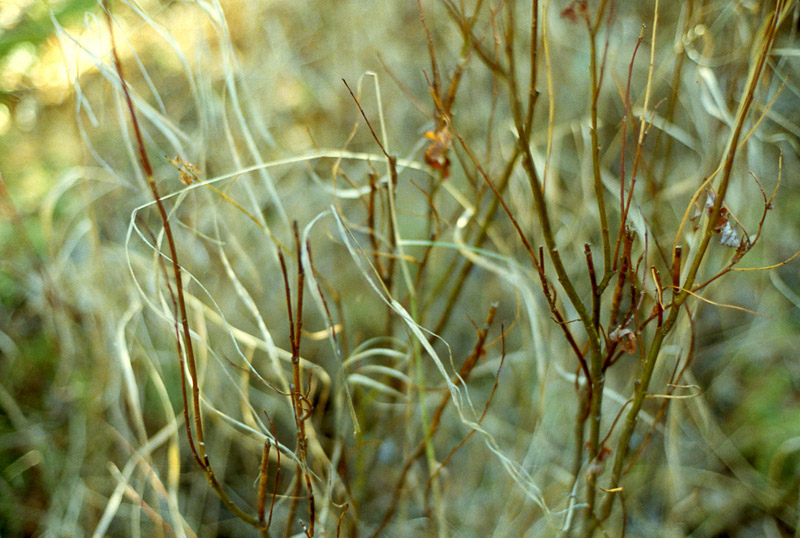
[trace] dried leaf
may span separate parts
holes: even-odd
[[[425,162],[434,169],[442,170],[444,179],[449,176],[451,163],[447,155],[451,146],[452,138],[446,125],[438,129],[434,132],[428,131],[423,135],[431,141],[425,153]]]
[[[635,335],[631,329],[620,326],[609,334],[609,340],[612,342],[618,342],[622,350],[628,353],[635,353],[637,346]]]
[[[166,157],[169,163],[180,172],[179,178],[184,184],[188,186],[195,182],[199,181],[199,176],[201,172],[198,168],[191,163],[178,156],[172,158]]]
[[[582,18],[588,21],[588,11],[587,0],[575,0],[569,4],[560,14],[562,18],[574,23],[578,22],[579,18]]]

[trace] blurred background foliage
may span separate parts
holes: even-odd
[[[0,171],[5,184],[0,227],[0,526],[1,536],[83,536],[96,529],[132,440],[120,425],[131,421],[118,401],[124,382],[108,356],[119,344],[116,324],[103,315],[122,316],[132,290],[122,247],[131,210],[148,200],[139,188],[136,159],[117,122],[125,115],[118,98],[81,48],[108,62],[109,45],[102,14],[95,0],[6,0],[0,4]],[[414,2],[302,1],[222,0],[231,50],[227,52],[216,34],[223,25],[211,10],[194,3],[147,0],[117,11],[118,46],[132,84],[157,113],[175,126],[153,131],[149,145],[177,149],[209,177],[233,170],[257,159],[230,155],[228,143],[245,149],[247,137],[226,123],[234,110],[225,84],[235,75],[259,155],[266,160],[292,157],[320,148],[343,147],[356,119],[356,110],[340,79],[356,82],[366,70],[380,73],[383,109],[394,149],[402,156],[419,156],[424,131],[432,127],[429,95],[421,70],[430,68],[424,56],[425,37]],[[750,473],[760,473],[780,484],[797,480],[800,434],[800,279],[795,261],[770,273],[737,273],[724,280],[714,300],[747,308],[750,312],[703,305],[691,380],[703,391],[702,404],[688,406],[664,427],[679,430],[701,448],[683,454],[697,468],[713,469],[721,484],[712,495],[670,509],[685,521],[667,522],[657,508],[672,484],[659,482],[630,508],[640,515],[639,536],[656,536],[661,525],[677,536],[688,525],[700,536],[785,536],[786,529],[752,516],[728,529],[725,517],[709,518],[707,514],[747,505],[718,494],[725,479],[747,481]],[[784,121],[779,136],[786,138],[783,183],[766,228],[764,245],[747,265],[778,263],[800,248],[800,189],[797,160],[799,98],[793,78],[774,109]],[[554,76],[565,81],[559,93],[564,131],[584,110],[572,81],[587,69],[566,28],[552,37],[560,43]],[[172,334],[147,318],[131,335],[133,353],[154,349],[163,360],[160,374],[174,410],[181,408],[179,378],[171,358]],[[498,437],[513,438],[517,429],[533,428],[545,413],[513,404],[516,394],[537,401],[513,374],[525,368],[510,360],[504,411],[509,429]],[[277,170],[283,200],[291,212],[314,216],[329,203],[306,196],[312,181]],[[449,65],[458,57],[459,31],[439,12],[429,20],[442,62]],[[371,305],[350,311],[353,347],[382,330]],[[479,324],[490,301],[509,293],[489,278],[485,286],[471,292],[467,314]],[[200,501],[184,509],[204,526],[197,534],[243,535],[241,529],[215,521],[221,514],[203,514]],[[467,102],[490,101],[492,81],[467,71],[463,93]],[[157,383],[142,387],[148,431],[162,422]],[[470,494],[453,502],[463,513],[461,527],[484,530]],[[449,335],[462,352],[472,344],[472,325],[462,318]],[[634,22],[652,18],[644,2],[620,2],[620,13]],[[792,74],[800,72],[794,31],[782,45],[791,52],[780,58]],[[508,493],[486,478],[487,510],[504,504]],[[354,151],[376,151],[367,131],[361,128],[347,148]],[[474,115],[475,130],[489,121],[489,106],[460,112]],[[362,290],[344,276],[335,283],[361,301]],[[258,269],[243,258],[237,269],[258,283]],[[664,7],[664,28],[677,24],[679,8]],[[319,264],[337,279],[336,264],[319,251]],[[735,2],[738,17],[756,11],[755,2]],[[312,163],[304,173],[317,180],[330,172]],[[381,446],[381,429],[357,442]],[[546,415],[549,421],[571,420],[572,410]],[[210,279],[202,267],[209,255],[186,260]],[[127,535],[134,524],[118,523],[114,535]],[[580,165],[565,158],[561,169],[576,173]],[[168,163],[158,160],[159,178],[170,175]],[[714,437],[696,424],[719,424]],[[237,469],[254,467],[250,460],[229,463]],[[375,115],[374,91],[364,107]],[[508,137],[508,125],[500,125],[496,137]],[[625,26],[634,43],[638,24]],[[663,31],[664,47],[670,47],[673,36]],[[413,237],[422,224],[405,225]],[[482,476],[463,481],[480,487]],[[505,313],[514,319],[513,301]],[[698,484],[698,497],[709,492]],[[759,178],[769,186],[775,178]],[[733,80],[742,73],[726,72]]]

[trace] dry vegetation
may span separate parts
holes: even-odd
[[[52,103],[32,73],[3,90],[8,134],[0,148],[3,255],[0,354],[0,533],[4,536],[564,536],[767,537],[800,536],[800,408],[798,226],[798,2],[628,0],[357,2],[199,2],[91,4],[81,22],[56,26],[36,54],[50,59],[57,50],[69,84]],[[39,133],[57,122],[56,140],[26,132],[18,108],[37,98]],[[35,167],[45,186],[24,194]],[[35,165],[14,155],[42,155]]]

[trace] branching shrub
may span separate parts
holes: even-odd
[[[84,526],[96,535],[263,536],[723,536],[790,535],[798,532],[796,431],[762,452],[729,437],[712,364],[733,352],[718,341],[758,354],[758,342],[780,326],[757,319],[765,308],[750,291],[790,267],[797,234],[781,219],[793,209],[784,184],[797,170],[795,65],[798,4],[787,0],[759,3],[590,1],[441,3],[230,5],[201,1],[154,8],[120,1],[87,17],[84,33],[57,27],[69,69],[88,58],[99,76],[74,76],[77,128],[98,168],[65,179],[54,200],[66,192],[82,198],[84,216],[67,224],[80,248],[59,245],[66,258],[52,279],[60,301],[81,314],[66,322],[73,330],[89,317],[94,335],[85,345],[99,350],[92,382],[102,401],[86,434],[87,453],[96,435],[107,462],[86,472]],[[368,45],[366,62],[348,56]]]

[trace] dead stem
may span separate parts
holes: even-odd
[[[766,62],[775,39],[780,21],[786,7],[786,0],[778,0],[762,28],[761,41],[756,43],[758,53],[755,63],[751,68],[747,84],[737,112],[735,125],[728,144],[728,149],[723,160],[722,178],[717,193],[717,197],[703,235],[683,284],[666,319],[656,332],[650,345],[643,368],[636,385],[636,390],[633,402],[627,414],[625,425],[618,442],[608,489],[615,492],[619,485],[629,446],[641,407],[646,396],[652,374],[664,340],[676,322],[681,304],[687,299],[700,265],[706,254],[713,232],[713,228],[718,216],[730,182],[734,159],[738,146],[738,140],[743,128]],[[616,495],[608,493],[603,502],[597,519],[601,522],[608,518]],[[587,537],[593,533],[594,524],[587,529]]]
[[[183,331],[183,347],[190,376],[195,430],[193,435],[186,407],[186,397],[184,396],[184,408],[187,437],[193,456],[205,473],[209,483],[228,509],[239,518],[253,526],[258,527],[258,519],[239,508],[227,495],[213,472],[205,447],[205,439],[200,402],[201,398],[193,345],[184,295],[182,280],[182,272],[178,259],[177,250],[170,223],[162,200],[157,187],[148,155],[145,148],[134,105],[131,98],[114,39],[113,23],[107,1],[104,0],[103,6],[111,42],[112,55],[134,131],[141,165],[159,214],[167,241],[173,269],[173,274],[180,318],[179,323]],[[185,371],[181,363],[181,378],[185,393]],[[182,362],[181,346],[179,338],[179,361]]]

